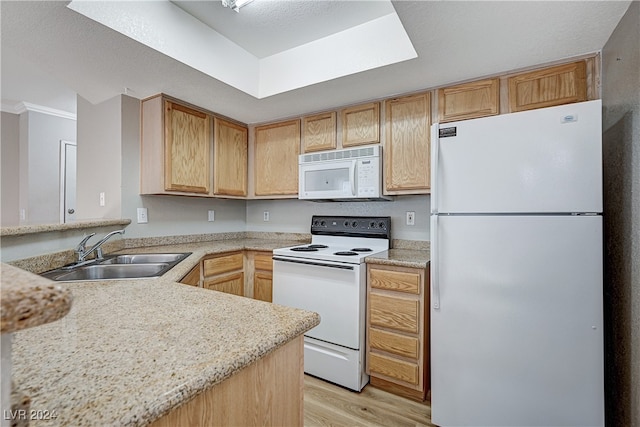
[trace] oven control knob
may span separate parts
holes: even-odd
[[[322,227],[326,226],[326,223],[323,219],[320,223],[320,224]]]
[[[349,221],[346,221],[345,219],[344,223],[344,227],[349,227]]]
[[[358,222],[357,221],[353,221],[351,225],[352,225],[352,227],[356,228],[358,226]]]
[[[371,221],[369,225],[370,228],[376,228],[376,223],[373,221]]]
[[[313,226],[317,226],[316,227],[319,225],[319,221],[318,220],[314,220],[313,222]]]
[[[385,225],[385,223],[383,222],[381,222],[377,225],[379,225],[379,228],[383,229],[386,228]]]

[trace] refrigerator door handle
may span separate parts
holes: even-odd
[[[432,293],[431,297],[433,309],[438,310],[440,309],[440,300],[439,277],[439,259],[438,253],[439,249],[438,244],[438,215],[431,215],[431,252],[430,250],[431,257],[430,261],[431,263],[431,287]]]
[[[434,123],[431,128],[431,142],[432,140],[431,149],[431,190],[430,194],[431,202],[431,214],[438,214],[438,197],[437,199],[438,184],[437,180],[438,178],[439,134],[439,123]]]

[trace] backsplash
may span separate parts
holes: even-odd
[[[424,241],[430,240],[429,225],[429,211],[430,195],[417,195],[413,196],[396,196],[393,201],[383,202],[313,202],[294,199],[280,200],[247,200],[246,217],[246,231],[273,231],[303,233],[309,233],[312,215],[384,216],[390,216],[392,223],[392,238],[405,240]],[[415,226],[406,225],[406,211],[415,212]],[[269,221],[264,221],[264,214],[269,211]]]

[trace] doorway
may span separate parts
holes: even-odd
[[[60,223],[74,222],[76,216],[76,169],[77,147],[75,142],[60,140]]]

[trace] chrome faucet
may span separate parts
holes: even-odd
[[[78,263],[85,262],[87,256],[94,252],[96,253],[95,258],[99,260],[103,259],[102,246],[109,238],[116,234],[124,234],[126,230],[122,229],[111,232],[106,235],[89,249],[86,249],[86,242],[96,233],[93,233],[87,236],[79,243],[75,249],[78,259]]]

